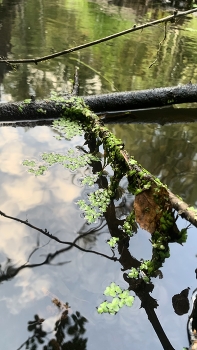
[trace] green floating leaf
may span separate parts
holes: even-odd
[[[113,297],[112,302],[108,302],[106,301],[100,305],[97,309],[98,313],[105,313],[116,314],[119,310],[121,308],[125,305],[129,307],[133,306],[134,298],[133,296],[130,296],[129,290],[123,290],[117,285],[113,282],[105,289],[104,294],[107,296],[109,296]]]
[[[82,181],[82,184],[84,185],[88,184],[86,185],[92,186],[94,185],[98,178],[99,174],[93,174],[88,176],[87,177],[86,175]]]
[[[117,237],[112,237],[111,239],[106,242],[110,245],[111,248],[114,248],[116,244],[119,240],[119,238]]]
[[[132,296],[128,296],[125,300],[126,305],[129,307],[131,307],[132,306],[134,301],[134,297]]]
[[[85,215],[85,217],[88,221],[89,223],[96,222],[97,218],[101,217],[106,210],[110,202],[111,191],[106,189],[99,189],[94,192],[90,193],[88,197],[88,201],[86,204],[86,208],[83,202],[79,201],[77,203],[83,211]],[[93,221],[92,217],[95,217],[94,221]]]
[[[124,299],[128,298],[129,294],[129,292],[130,291],[127,290],[123,291],[123,292],[119,294],[119,298]]]
[[[28,172],[33,173],[34,173],[35,176],[43,175],[48,168],[45,166],[38,166],[40,167],[33,169],[35,168],[30,168],[28,171]]]
[[[25,160],[21,163],[25,166],[29,166],[32,167],[36,166],[36,165],[35,161]]]
[[[122,293],[122,289],[117,285],[113,282],[109,285],[111,286],[106,287],[105,291],[104,292],[105,295],[112,296],[112,297],[116,296],[116,294]]]
[[[28,171],[35,174],[36,176],[41,175],[48,169],[48,166],[51,166],[55,164],[60,164],[67,168],[68,168],[72,171],[74,171],[79,168],[82,167],[86,166],[92,162],[92,160],[97,160],[97,159],[94,155],[90,154],[82,154],[77,150],[75,150],[69,149],[66,154],[62,155],[63,154],[53,153],[46,153],[46,152],[42,154],[42,161],[48,164],[46,165],[42,165],[38,167],[35,161],[25,160],[23,161],[23,165],[31,168]],[[36,169],[32,169],[33,167],[38,168]],[[92,220],[91,218],[91,222],[93,222]]]
[[[115,289],[114,289],[109,286],[108,288],[107,286],[104,292],[104,293],[106,296],[110,296],[115,297],[116,296],[116,292]]]
[[[107,308],[108,303],[106,301],[102,303],[101,303],[99,307],[97,309],[98,313],[101,313],[99,314],[103,313],[107,313],[108,311],[108,306]]]
[[[119,307],[122,308],[125,304],[125,300],[123,299],[122,298],[119,302]]]
[[[62,119],[55,120],[52,127],[53,129],[59,132],[60,136],[61,136],[68,140],[71,140],[74,136],[83,134],[83,131],[82,126],[79,121],[68,119],[70,118],[60,118]]]

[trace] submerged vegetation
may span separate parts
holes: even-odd
[[[117,139],[108,129],[101,124],[98,116],[91,112],[81,98],[73,97],[66,101],[61,118],[53,123],[53,128],[58,134],[58,139],[69,139],[84,132],[86,141],[85,143],[90,148],[88,150],[81,146],[74,150],[70,148],[65,154],[47,153],[42,153],[42,165],[32,160],[24,160],[23,165],[27,167],[29,172],[33,173],[37,176],[42,175],[53,165],[60,164],[64,167],[74,171],[81,167],[85,167],[89,164],[93,166],[93,171],[91,175],[85,176],[82,180],[82,185],[91,186],[95,185],[92,190],[88,195],[86,200],[79,199],[77,203],[84,214],[85,218],[89,224],[94,223],[99,217],[104,216],[108,209],[115,199],[119,198],[124,191],[121,191],[120,181],[125,177],[128,183],[127,192],[132,193],[135,197],[134,205],[129,214],[125,216],[124,220],[119,220],[119,236],[109,238],[108,243],[112,250],[120,246],[125,239],[130,240],[134,233],[137,233],[137,224],[151,233],[150,240],[152,244],[152,260],[142,261],[140,265],[132,268],[127,273],[128,280],[133,281],[137,280],[146,283],[150,283],[151,277],[156,277],[159,269],[162,265],[166,258],[170,257],[169,242],[185,243],[187,236],[187,229],[179,230],[176,224],[175,212],[169,199],[167,186],[163,184],[142,167],[133,157],[129,157],[121,140]],[[98,313],[106,313],[115,314],[123,305],[132,306],[134,299],[129,293],[129,290],[123,290],[113,282],[105,289],[104,295],[113,297],[112,302],[104,301],[98,308]],[[103,158],[98,157],[99,148],[102,144],[103,150]],[[110,166],[112,170],[112,176],[105,171],[106,166]],[[100,170],[94,170],[94,164],[101,164]],[[101,179],[104,178],[107,185],[103,187]]]

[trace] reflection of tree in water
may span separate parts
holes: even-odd
[[[70,310],[68,303],[62,303],[58,298],[53,298],[52,303],[57,307],[61,314],[57,321],[55,322],[54,331],[50,332],[43,331],[43,324],[45,320],[37,315],[38,314],[34,315],[34,320],[28,322],[28,331],[34,334],[26,340],[17,350],[21,349],[25,346],[26,349],[35,350],[39,348],[43,344],[43,350],[62,350],[66,349],[73,350],[85,350],[87,343],[87,338],[82,338],[86,330],[85,327],[85,323],[88,322],[86,318],[82,316],[77,310],[75,314],[74,313],[69,316]],[[48,341],[47,337],[53,332],[54,333],[54,337]],[[66,341],[66,334],[67,332],[67,337],[72,338]]]
[[[76,350],[86,350],[87,338],[83,338],[85,331],[85,323],[88,321],[78,312],[74,313],[70,315],[70,309],[67,303],[61,302],[58,298],[53,296],[51,299],[53,303],[61,313],[56,322],[55,323],[54,330],[50,332],[46,332],[43,328],[44,319],[37,314],[34,316],[34,320],[28,322],[28,331],[33,332],[33,334],[16,350],[19,350],[26,346],[26,349],[35,350],[42,346],[42,350],[59,350],[63,349]],[[174,350],[163,329],[155,312],[155,310],[158,306],[157,301],[149,295],[153,292],[154,287],[153,283],[146,284],[141,277],[137,279],[128,277],[125,272],[123,276],[128,285],[128,289],[134,291],[141,301],[141,308],[144,308],[149,320],[153,327],[164,349]],[[105,214],[105,217],[109,230],[114,237],[120,237],[118,244],[119,259],[114,256],[110,257],[98,252],[90,251],[90,250],[86,252],[95,253],[111,260],[119,261],[122,266],[122,271],[125,271],[133,267],[138,268],[142,263],[130,254],[129,250],[130,238],[126,236],[123,240],[121,226],[124,220],[118,220],[116,217],[116,209],[112,200]],[[68,248],[77,247],[77,245],[71,242],[69,247],[61,249],[52,254],[48,254],[46,258],[42,263],[34,264],[28,263],[35,250],[29,256],[28,262],[18,267],[16,267],[10,259],[7,259],[7,263],[1,270],[0,282],[8,280],[16,276],[22,269],[38,267],[44,265],[52,265],[53,260],[56,256],[66,252]],[[49,341],[48,338],[51,333],[55,334]],[[46,236],[50,236],[49,232],[42,231]],[[29,223],[18,220],[17,221],[29,225]],[[84,234],[83,234],[76,239],[82,238]],[[50,237],[55,240],[55,235]],[[80,249],[85,250],[80,247]]]
[[[10,52],[11,50],[11,37],[13,20],[16,14],[16,7],[19,2],[20,4],[20,0],[16,1],[17,0],[5,0],[0,3],[0,34],[1,38],[0,43],[0,57],[6,58]],[[0,84],[2,84],[5,73],[6,73],[10,70],[12,70],[12,66],[4,63],[2,64],[1,62],[0,67]]]
[[[145,7],[147,11],[148,6],[149,7],[157,7],[160,5],[166,6],[165,5],[171,6],[176,8],[185,9],[189,9],[192,7],[193,1],[194,0],[186,0],[182,1],[178,0],[156,0],[158,1],[150,0],[140,0],[136,1],[126,0],[110,0],[109,3],[122,7],[123,6],[135,9],[140,9],[140,10]]]

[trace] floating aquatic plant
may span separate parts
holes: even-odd
[[[95,174],[92,174],[84,177],[82,181],[80,182],[84,185],[93,186],[97,180],[99,176],[99,173]]]
[[[36,176],[41,175],[43,175],[46,170],[47,170],[49,166],[51,166],[55,164],[62,164],[64,167],[74,171],[79,168],[91,163],[94,160],[98,160],[98,158],[91,154],[87,153],[83,154],[79,151],[77,150],[69,149],[64,155],[56,153],[43,153],[41,157],[44,162],[48,164],[46,165],[40,165],[38,166],[35,161],[28,160],[24,160],[22,164],[25,166],[29,167],[28,172],[34,173]]]
[[[132,306],[134,301],[134,297],[130,295],[129,290],[123,290],[117,285],[113,282],[107,287],[106,288],[104,292],[104,295],[113,297],[112,302],[105,301],[98,306],[97,310],[99,314],[103,314],[102,313],[116,314],[124,305],[130,307]]]
[[[119,237],[111,237],[111,239],[106,242],[110,245],[111,248],[114,248],[116,244],[119,240]]]
[[[60,119],[53,121],[52,128],[57,131],[61,135],[57,136],[58,139],[62,138],[60,137],[67,139],[67,140],[71,140],[74,136],[79,135],[83,135],[84,130],[83,132],[82,126],[79,121],[64,118],[60,118]]]
[[[104,189],[99,189],[89,194],[87,204],[85,200],[79,200],[77,203],[82,211],[83,211],[85,215],[85,219],[90,223],[94,223],[97,219],[98,217],[102,216],[110,202],[112,194],[110,190]]]

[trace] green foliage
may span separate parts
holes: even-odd
[[[81,167],[83,167],[90,163],[94,160],[98,160],[96,159],[98,158],[91,154],[86,153],[80,154],[82,153],[77,150],[69,149],[65,155],[58,154],[52,153],[43,153],[42,156],[43,161],[44,161],[50,166],[51,166],[55,164],[61,164],[66,168],[68,168],[73,171]]]
[[[180,233],[181,237],[176,241],[181,244],[186,242],[187,238],[187,228],[183,228],[185,229],[181,229]]]
[[[28,172],[33,173],[35,176],[44,175],[45,172],[48,168],[45,166],[39,166],[36,168],[32,168],[28,169]]]
[[[116,244],[119,240],[119,237],[112,237],[111,239],[106,242],[109,244],[111,248],[114,248]]]
[[[105,313],[114,314],[116,314],[119,310],[119,309],[123,307],[124,305],[130,307],[132,306],[134,301],[134,297],[130,295],[129,291],[127,290],[122,290],[119,286],[114,283],[112,283],[107,287],[104,292],[104,295],[113,297],[112,302],[105,301],[98,306],[97,310],[99,314]]]
[[[43,110],[42,108],[40,108],[38,109],[37,110],[38,113],[46,114],[46,110]]]
[[[88,196],[88,204],[83,200],[79,200],[77,203],[82,211],[85,213],[85,217],[88,222],[88,223],[92,223],[96,221],[98,217],[102,216],[110,202],[112,194],[110,190],[104,189],[99,189],[94,192],[90,193]]]
[[[49,167],[40,165],[38,166],[35,161],[25,160],[24,160],[22,164],[25,166],[29,167],[28,172],[32,173],[36,176],[43,175],[48,168]]]
[[[132,268],[130,272],[128,273],[128,277],[131,278],[138,278],[139,276],[139,272],[136,268]]]
[[[25,160],[24,160],[22,164],[25,166],[34,167],[36,166],[36,162],[35,161]]]
[[[99,174],[91,174],[93,175],[86,176],[83,178],[82,183],[84,185],[93,186],[97,180],[99,176]]]
[[[48,168],[48,166],[51,166],[55,164],[61,164],[66,168],[71,169],[69,170],[74,171],[77,169],[81,167],[83,167],[90,163],[94,160],[98,160],[98,158],[91,154],[85,153],[86,154],[81,154],[81,152],[77,150],[69,149],[65,155],[52,153],[43,153],[42,155],[42,159],[47,165],[38,166],[35,161],[24,160],[22,164],[25,166],[30,167],[29,172],[33,173],[37,176],[38,175],[43,175],[44,173]]]
[[[122,289],[117,285],[113,282],[109,285],[111,286],[106,287],[105,292],[104,290],[104,295],[109,296],[115,297],[117,293],[118,294],[122,293]]]
[[[136,232],[137,228],[137,225],[135,219],[135,215],[134,211],[131,211],[131,212],[127,217],[124,223],[123,228],[124,231],[127,235],[132,236],[133,236],[133,233]]]
[[[144,261],[140,266],[140,267],[136,269],[137,268],[132,268],[130,272],[128,273],[128,277],[131,278],[135,279],[142,278],[146,283],[150,282],[150,279],[147,274],[148,274],[149,268],[149,266],[152,262],[148,260],[149,261]],[[143,270],[147,270],[145,274]]]
[[[83,133],[82,125],[77,121],[75,120],[67,119],[63,117],[57,120],[53,121],[52,128],[57,131],[60,135],[60,137],[62,137],[68,140],[71,140],[74,136],[78,135],[82,135]]]

